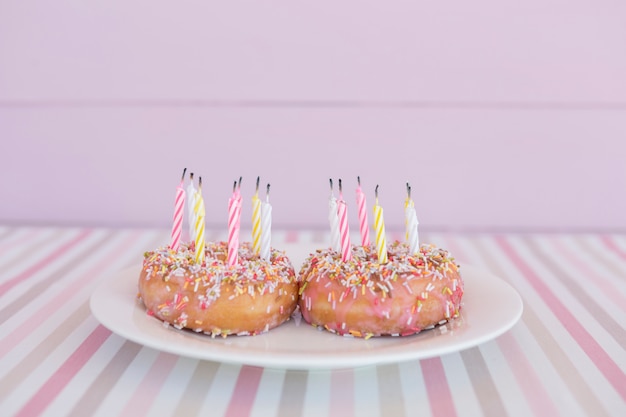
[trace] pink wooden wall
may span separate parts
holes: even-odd
[[[226,203],[234,179],[243,176],[244,198],[249,199],[256,176],[271,184],[275,226],[325,227],[329,177],[343,178],[353,226],[357,227],[354,189],[359,174],[372,206],[374,185],[379,184],[388,227],[401,227],[405,182],[412,183],[421,227],[428,229],[625,230],[626,140],[626,3],[617,0],[439,1],[267,1],[263,2],[79,1],[0,2],[0,222],[9,224],[170,225],[174,190],[184,166],[204,177],[208,222],[215,227],[226,226]],[[249,225],[249,204],[244,207],[244,226]]]

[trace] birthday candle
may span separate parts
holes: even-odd
[[[238,216],[240,213],[240,194],[237,193],[237,182],[235,181],[233,188],[233,194],[229,200],[228,207],[228,247],[227,262],[229,266],[233,266],[237,264],[238,260],[239,234],[239,221]]]
[[[382,207],[378,204],[378,184],[375,189],[375,195],[374,218],[374,227],[376,235],[376,247],[378,255],[378,259],[381,264],[387,263],[387,248],[386,241],[384,220],[383,215],[383,211]]]
[[[181,180],[179,184],[176,189],[175,208],[174,212],[172,229],[171,236],[171,241],[170,248],[175,251],[177,251],[179,247],[182,233],[183,218],[185,198],[185,191],[183,187],[183,183],[186,170],[185,168],[182,175]]]
[[[199,176],[199,186],[194,199],[195,235],[195,258],[197,264],[201,264],[204,262],[205,254],[205,206],[201,191],[202,180]]]
[[[262,203],[261,214],[262,219],[261,222],[261,248],[260,252],[261,258],[265,260],[270,261],[271,255],[271,235],[272,213],[272,207],[269,201],[269,196],[270,184],[268,184],[266,194],[266,201]]]
[[[406,235],[406,239],[409,246],[409,250],[412,255],[418,252],[419,248],[418,225],[418,221],[415,208],[414,203],[411,197],[411,187],[407,182],[407,198],[405,204],[405,213]]]
[[[356,192],[359,222],[360,228],[361,238],[361,242],[362,246],[370,246],[369,228],[367,211],[367,207],[365,195],[362,191],[360,180],[360,177],[357,177],[358,185]]]
[[[350,238],[347,211],[347,206],[343,198],[341,180],[340,178],[339,183],[339,192],[340,194],[338,204],[338,211],[337,213],[339,221],[339,228],[341,248],[342,260],[344,262],[349,262],[352,258],[351,243]]]
[[[196,189],[193,183],[193,178],[194,174],[190,172],[189,177],[190,181],[187,187],[187,196],[189,200],[188,205],[188,221],[189,237],[189,241],[195,240],[195,215],[194,213]]]
[[[253,251],[255,254],[259,254],[261,250],[261,201],[258,196],[259,184],[260,179],[261,178],[257,177],[255,194],[252,198],[252,206],[253,210],[252,215],[252,235]]]
[[[330,188],[329,207],[329,211],[328,215],[330,226],[330,238],[331,248],[336,251],[341,251],[340,241],[338,211],[337,201],[333,193],[333,183],[331,178],[330,181]]]

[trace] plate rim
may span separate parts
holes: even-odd
[[[221,338],[217,338],[219,344],[210,347],[211,336],[176,329],[172,326],[167,326],[158,319],[147,315],[144,307],[130,289],[137,284],[141,266],[133,266],[106,275],[91,294],[89,302],[91,312],[100,324],[119,336],[134,342],[153,349],[195,359],[279,369],[304,370],[315,370],[349,368],[402,362],[435,357],[468,349],[494,339],[510,330],[521,318],[523,310],[523,301],[516,289],[506,281],[489,272],[471,265],[463,264],[461,268],[465,283],[465,291],[461,313],[462,317],[471,308],[465,304],[472,287],[472,282],[467,280],[466,275],[478,274],[491,284],[491,290],[497,290],[500,296],[506,296],[512,304],[509,313],[499,326],[486,334],[470,337],[462,342],[444,344],[434,349],[393,349],[400,345],[412,345],[410,337],[419,342],[420,336],[433,330],[424,331],[414,336],[374,338],[366,340],[355,338],[348,338],[372,344],[383,344],[383,350],[392,350],[391,354],[357,354],[350,352],[319,356],[295,352],[290,353],[253,350],[254,351],[236,350],[225,354]],[[131,315],[140,313],[148,320],[155,320],[164,332],[173,332],[186,338],[201,338],[208,341],[206,349],[198,350],[183,342],[172,344],[162,339],[171,338],[171,333],[165,334],[160,338],[149,335],[133,333],[127,323],[119,322],[106,313],[107,308],[103,305],[110,301],[116,301],[122,304],[117,307],[127,309]],[[293,319],[266,333],[254,336],[230,336],[226,339],[237,338],[271,338],[279,332],[310,332],[311,338],[316,333],[338,339],[346,339],[338,335],[316,329],[303,321],[297,326],[297,319]],[[128,286],[129,297],[121,300],[115,297],[115,289]],[[399,341],[379,343],[377,339]],[[133,281],[125,277],[132,274],[137,278]],[[296,326],[296,330],[288,329]],[[433,337],[445,337],[437,335]]]

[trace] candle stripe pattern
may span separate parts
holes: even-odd
[[[336,251],[341,251],[339,226],[338,209],[337,201],[335,197],[331,196],[329,200],[329,216],[330,230],[330,238],[331,248]]]
[[[195,236],[195,205],[196,189],[191,181],[187,188],[187,198],[189,199],[188,204],[188,223],[189,239],[190,241],[194,240]]]
[[[339,230],[341,247],[342,261],[347,262],[352,259],[351,244],[349,232],[348,218],[347,213],[347,206],[345,202],[341,198],[338,203],[338,208]]]
[[[252,198],[253,213],[252,218],[252,236],[253,250],[255,254],[260,254],[261,250],[261,236],[262,232],[261,217],[261,201],[256,193]]]
[[[383,211],[382,207],[377,204],[374,207],[374,227],[376,235],[376,245],[379,263],[383,264],[388,262],[387,253],[387,249],[385,229],[384,221],[383,216]]]
[[[171,241],[170,248],[175,251],[177,251],[179,247],[182,233],[183,218],[185,199],[185,191],[183,187],[183,181],[181,181],[178,186],[176,190],[175,207],[173,219],[173,223],[171,235]]]
[[[227,262],[229,266],[233,266],[237,264],[238,260],[239,234],[239,221],[238,217],[240,214],[240,204],[237,196],[235,196],[229,200],[228,229],[228,251]]]
[[[369,246],[370,244],[369,228],[368,219],[366,199],[364,194],[360,186],[357,189],[357,202],[359,222],[361,237],[361,242],[362,246]]]
[[[419,248],[418,221],[416,213],[412,200],[411,203],[405,208],[406,228],[406,234],[407,242],[409,246],[410,253],[414,254],[418,252]]]
[[[265,260],[270,261],[271,253],[271,236],[272,214],[272,206],[267,202],[263,203],[262,202],[261,213],[262,222],[261,227],[261,237],[260,254],[261,258]]]
[[[195,259],[197,264],[203,264],[205,257],[205,207],[203,198],[199,191],[197,192],[194,199],[195,231]]]

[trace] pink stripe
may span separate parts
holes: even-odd
[[[161,352],[150,369],[136,389],[131,398],[119,415],[138,416],[146,413],[147,405],[152,404],[157,396],[164,382],[168,377],[171,371],[177,363],[179,357],[175,355]]]
[[[240,370],[225,416],[234,416],[232,417],[246,416],[250,414],[258,389],[263,372],[263,368],[244,365]]]
[[[626,401],[626,376],[611,358],[575,317],[560,301],[517,253],[503,236],[499,236],[494,239],[522,273],[570,334],[620,395]]]
[[[65,387],[68,383],[78,372],[100,347],[111,334],[111,331],[99,324],[84,341],[44,384],[31,398],[29,402],[16,414],[16,417],[25,417],[39,415]]]
[[[611,250],[620,256],[621,258],[626,259],[626,251],[622,250],[622,248],[617,245],[611,237],[604,235],[601,238],[601,240],[604,244],[606,246]]]
[[[346,417],[355,415],[354,406],[354,375],[353,370],[343,369],[341,370],[333,370],[331,376],[329,408],[329,416]]]
[[[125,253],[138,238],[141,234],[138,231],[121,245],[115,247],[115,250],[83,274],[71,285],[66,286],[64,290],[39,308],[36,312],[29,316],[29,322],[37,324],[34,326],[19,326],[8,335],[0,346],[0,359],[16,346],[26,337],[36,330],[39,325],[49,316],[57,310],[59,305],[61,305],[71,298],[94,280],[99,277],[104,267],[112,262],[121,253]]]
[[[566,261],[572,265],[584,275],[594,281],[595,286],[601,290],[606,297],[610,299],[618,306],[622,307],[626,306],[626,299],[619,290],[618,290],[608,281],[601,276],[597,274],[585,263],[580,261],[580,259],[576,255],[572,253],[564,246],[562,242],[555,238],[550,239],[550,241],[558,253],[568,260]]]
[[[513,375],[520,386],[528,403],[533,411],[535,415],[548,415],[553,416],[560,415],[554,404],[547,394],[543,383],[535,371],[535,366],[531,364],[515,339],[510,333],[505,333],[496,340],[509,365],[513,371]]]
[[[447,380],[441,359],[438,357],[420,360],[421,368],[429,400],[431,410],[433,417],[449,417],[457,415],[452,398],[451,392]]]
[[[529,405],[534,411],[536,415],[558,415],[558,412],[553,403],[542,387],[542,383],[535,371],[535,367],[529,362],[527,357],[513,336],[509,333],[506,333],[496,340],[509,365],[513,370],[513,375],[520,386]],[[451,252],[458,258],[468,259],[468,255],[452,240],[446,240],[446,244]]]
[[[73,239],[63,245],[43,259],[16,276],[6,281],[0,285],[0,295],[3,295],[16,285],[25,280],[52,262],[57,258],[69,250],[93,232],[90,230],[84,230]]]

